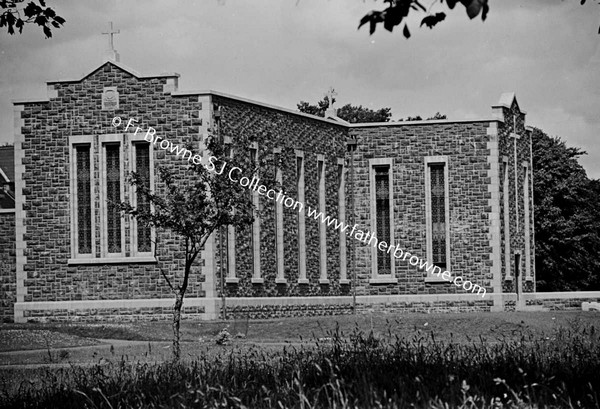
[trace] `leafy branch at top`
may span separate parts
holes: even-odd
[[[371,36],[375,31],[378,24],[382,23],[385,29],[392,32],[395,27],[401,25],[404,21],[403,28],[403,35],[408,39],[411,35],[406,20],[410,14],[423,13],[427,15],[422,18],[420,26],[425,25],[431,29],[446,18],[446,14],[443,12],[432,13],[431,9],[437,3],[443,4],[445,2],[450,10],[454,9],[458,3],[465,7],[468,16],[471,20],[481,14],[482,21],[485,21],[489,10],[488,0],[434,0],[427,9],[419,0],[383,0],[389,5],[383,11],[373,10],[368,13],[360,20],[359,29],[364,25],[369,23],[369,29]],[[585,4],[587,0],[580,0],[581,5]]]
[[[29,1],[25,7],[20,7],[25,0],[0,0],[0,27],[6,27],[9,34],[13,35],[16,28],[21,35],[25,23],[33,23],[38,25],[42,28],[46,38],[52,37],[51,27],[58,28],[65,23],[65,19],[57,15],[55,11],[51,8],[46,6],[45,0]]]
[[[425,8],[418,0],[384,0],[384,3],[388,3],[388,7],[382,11],[373,10],[364,16],[360,21],[359,28],[368,22],[370,26],[370,34],[374,33],[378,24],[382,22],[385,29],[392,32],[394,28],[406,20],[410,12],[419,12],[428,14],[421,20],[421,26],[425,25],[431,29],[437,24],[445,19],[446,15],[443,11],[434,14],[430,11],[432,7],[438,0],[434,1],[429,8]],[[486,19],[489,8],[487,0],[445,0],[448,7],[452,10],[459,3],[465,7],[469,18],[473,19],[481,13],[483,21]],[[403,34],[407,39],[411,36],[408,25],[404,22],[403,30]],[[439,0],[440,3],[444,3],[444,0]]]

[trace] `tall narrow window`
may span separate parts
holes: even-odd
[[[345,193],[346,177],[345,172],[344,159],[338,159],[338,209],[339,213],[338,217],[340,223],[345,224],[346,222],[346,200]],[[340,249],[339,251],[340,255],[339,259],[340,265],[340,283],[344,284],[347,280],[347,270],[346,265],[347,261],[346,240],[346,233],[340,229],[339,234],[339,245]]]
[[[261,276],[260,239],[260,219],[259,214],[260,198],[258,192],[252,188],[251,192],[254,209],[254,220],[252,225],[251,240],[252,247],[253,271],[252,282],[256,284],[263,283],[263,279]],[[254,167],[258,165],[258,146],[255,142],[249,151],[251,164],[252,163]]]
[[[505,270],[505,280],[512,280],[511,259],[511,242],[510,219],[510,207],[509,176],[509,169],[508,158],[504,156],[503,161],[503,212],[504,240],[504,248]]]
[[[287,282],[284,272],[284,244],[283,221],[283,206],[281,201],[276,201],[275,206],[276,243],[276,267],[277,271],[276,282],[283,284]],[[274,148],[276,182],[279,186],[281,192],[283,189],[283,178],[281,166],[281,148]]]
[[[372,284],[396,283],[399,281],[395,277],[395,261],[392,252],[380,250],[382,243],[386,243],[388,249],[394,247],[394,240],[393,185],[393,158],[374,158],[369,160],[369,179],[371,228],[367,234],[371,232],[371,238],[363,240],[371,250],[371,264],[372,276],[369,281]],[[353,245],[353,252],[356,256],[357,241]]]
[[[426,222],[427,256],[428,261],[438,268],[431,271],[451,271],[450,258],[449,223],[448,225],[449,214],[448,169],[446,156],[433,156],[425,158],[426,168],[425,182],[426,182],[425,196],[426,202]],[[445,282],[439,274],[435,275],[433,273],[427,275],[426,281],[435,282]]]
[[[374,166],[375,175],[376,225],[376,236],[379,242],[383,241],[387,243],[391,243],[390,236],[390,189],[389,166]],[[387,275],[391,274],[391,258],[389,253],[384,251],[377,251],[377,275]]]
[[[299,283],[307,285],[308,281],[306,274],[306,232],[304,207],[303,205],[297,215],[298,225],[298,255]],[[298,202],[304,205],[305,202],[304,161],[303,151],[296,151],[296,178]]]
[[[76,254],[92,254],[92,216],[91,193],[90,145],[79,145],[75,147],[76,155],[76,167],[75,171],[76,177],[76,188],[77,192],[76,196],[77,224],[77,239]]]
[[[444,164],[430,164],[431,192],[432,238],[432,258],[431,262],[444,270],[446,269],[447,262],[446,247],[446,224],[445,199]]]
[[[140,182],[146,189],[150,189],[150,145],[146,143],[135,143],[135,170]],[[152,245],[151,228],[150,226],[140,224],[136,224],[136,239],[137,253],[151,252]],[[147,213],[150,211],[150,204],[146,196],[141,193],[136,193],[136,206],[139,211]]]
[[[325,179],[325,166],[324,155],[317,155],[317,169],[318,191],[318,200],[319,210],[323,216],[326,216],[326,202]],[[319,223],[320,251],[320,282],[324,284],[328,283],[327,274],[327,254],[326,231],[326,225],[323,223]]]
[[[116,144],[105,144],[105,150],[106,172],[106,195],[107,205],[106,209],[107,253],[121,253],[122,249],[121,236],[121,217],[118,205],[121,201],[121,181],[120,158],[120,145]]]

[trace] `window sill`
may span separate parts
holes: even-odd
[[[238,284],[239,282],[239,278],[235,277],[226,277],[225,279],[225,283],[228,284]]]
[[[264,278],[252,278],[251,281],[252,284],[264,284]]]
[[[528,278],[526,275],[525,280],[525,281],[529,282],[533,282],[533,278],[532,276],[528,276]]]
[[[319,284],[324,285],[328,285],[330,284],[330,280],[328,279],[319,279]]]
[[[398,283],[398,279],[393,277],[379,277],[375,278],[371,278],[369,281],[369,284],[396,284]]]
[[[434,284],[439,283],[450,283],[453,281],[446,280],[441,277],[441,274],[440,277],[425,277],[424,282],[426,283],[430,283]]]
[[[283,278],[276,278],[275,281],[276,284],[287,284],[287,279]]]
[[[511,276],[506,276],[505,279],[505,281],[513,281],[513,277]]]
[[[298,279],[298,284],[304,285],[308,285],[309,283],[309,279],[305,279],[306,278],[302,279]]]
[[[81,265],[104,264],[121,264],[144,263],[157,263],[158,261],[154,256],[150,256],[148,257],[134,257],[94,258],[71,258],[67,260],[67,265]]]
[[[340,279],[339,283],[341,284],[339,285],[350,285],[351,283],[352,282],[348,279]]]

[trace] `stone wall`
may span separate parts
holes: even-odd
[[[343,159],[346,149],[344,144],[347,133],[346,127],[331,121],[320,120],[226,97],[216,95],[212,97],[214,106],[220,106],[222,111],[222,136],[232,138],[234,149],[240,149],[234,142],[242,135],[256,142],[259,149],[259,156],[265,156],[267,163],[264,172],[272,178],[275,166],[272,153],[274,148],[281,148],[281,167],[284,193],[295,200],[298,198],[296,159],[296,151],[303,152],[305,189],[306,273],[308,284],[298,284],[299,271],[298,209],[283,207],[284,261],[284,277],[287,283],[276,283],[277,266],[275,202],[263,196],[260,197],[260,208],[264,216],[260,222],[260,257],[262,284],[252,283],[253,267],[252,242],[251,238],[252,230],[250,226],[236,230],[236,277],[239,282],[226,284],[227,297],[302,296],[337,295],[348,293],[348,285],[340,285],[339,232],[331,227],[326,229],[327,269],[328,284],[320,284],[319,279],[320,242],[319,229],[321,222],[308,216],[308,207],[318,208],[319,193],[317,169],[317,155],[324,155],[325,168],[326,214],[338,219],[338,159]],[[218,235],[215,248],[216,282],[220,280]]]
[[[27,321],[36,322],[107,322],[140,321],[155,321],[172,320],[173,316],[173,309],[169,307],[143,307],[139,308],[106,308],[84,309],[75,309],[31,310],[24,311],[24,316]],[[204,309],[199,307],[184,307],[182,310],[182,319],[201,319],[204,313]]]
[[[262,319],[301,316],[320,316],[353,314],[353,306],[352,297],[346,296],[332,298],[319,297],[303,298],[292,298],[287,300],[277,299],[246,299],[228,300],[227,309],[227,318],[244,319]],[[483,300],[473,295],[468,296],[461,300],[455,295],[445,295],[439,296],[431,295],[393,296],[358,296],[356,302],[356,314],[373,313],[381,314],[392,313],[452,313],[478,311],[483,312],[489,312],[494,304],[492,299]],[[222,315],[222,305],[219,303],[219,309]]]
[[[0,212],[0,308],[0,322],[12,322],[14,314],[14,304],[16,300],[16,296],[15,241],[15,215],[14,211],[8,212],[4,210]]]
[[[358,147],[355,160],[356,174],[356,197],[357,223],[364,230],[372,230],[372,222],[369,173],[369,158],[392,158],[394,242],[404,250],[423,259],[427,259],[426,234],[425,156],[447,156],[449,186],[450,262],[452,276],[459,275],[491,291],[490,229],[488,217],[490,211],[488,187],[490,182],[487,145],[489,121],[462,122],[432,121],[433,122],[396,123],[384,126],[360,126],[351,129],[351,136],[358,138]],[[357,260],[360,294],[454,294],[466,291],[449,282],[437,283],[425,282],[426,272],[402,260],[396,259],[395,272],[396,283],[370,284],[372,252],[371,246],[359,243]]]
[[[526,294],[525,302],[527,306],[541,306],[550,311],[582,311],[582,302],[600,302],[600,291],[582,291],[580,292],[550,292]]]
[[[23,241],[25,261],[21,268],[26,291],[23,295],[23,302],[157,298],[170,298],[171,293],[160,271],[164,271],[172,278],[183,270],[184,262],[183,250],[179,240],[167,232],[158,232],[156,262],[146,263],[104,263],[101,259],[95,264],[87,265],[67,262],[71,257],[71,207],[69,140],[71,136],[92,135],[94,184],[92,194],[96,209],[95,216],[94,256],[100,257],[100,222],[98,208],[100,200],[100,152],[103,135],[122,134],[129,118],[135,118],[142,132],[153,126],[157,134],[176,143],[200,140],[202,105],[199,96],[172,96],[170,85],[175,79],[167,76],[146,78],[137,77],[113,64],[106,63],[80,81],[49,82],[49,101],[18,104],[16,123],[21,123],[16,132],[21,141],[16,144],[17,156],[22,158],[23,171],[21,175],[22,183],[22,207],[25,212]],[[103,111],[101,100],[104,86],[118,87],[120,107],[115,111]],[[153,149],[155,165],[177,164],[173,167],[181,174],[185,171],[182,160],[159,149]],[[191,278],[187,296],[204,297],[203,275],[199,273]],[[125,257],[131,256],[131,220],[127,218],[122,221],[125,231]],[[130,169],[128,144],[123,143],[123,165],[125,170]],[[124,121],[120,128],[113,127],[112,120],[117,115]],[[123,180],[124,198],[129,197],[131,186]]]

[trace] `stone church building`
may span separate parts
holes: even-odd
[[[14,177],[15,209],[0,211],[1,241],[1,318],[21,322],[32,320],[73,320],[152,319],[170,316],[174,299],[160,271],[172,276],[183,272],[184,258],[180,241],[168,231],[153,231],[107,206],[108,201],[136,200],[136,194],[125,178],[133,170],[154,184],[159,183],[156,170],[160,164],[184,168],[188,163],[144,140],[144,134],[115,128],[111,122],[115,116],[138,119],[137,125],[180,145],[190,141],[200,147],[214,125],[219,111],[221,134],[234,149],[272,153],[273,165],[287,195],[319,209],[337,220],[352,224],[485,290],[474,292],[343,233],[293,209],[256,194],[252,200],[269,215],[244,228],[228,228],[221,241],[217,233],[207,243],[196,266],[184,303],[185,316],[207,319],[220,316],[224,291],[229,316],[263,317],[350,313],[354,294],[358,310],[395,311],[502,311],[524,306],[523,295],[535,291],[531,132],[525,127],[525,115],[513,93],[505,94],[491,108],[489,117],[467,120],[436,120],[378,123],[348,123],[336,117],[334,110],[322,118],[214,91],[179,91],[177,74],[142,75],[116,61],[106,61],[83,77],[47,82],[48,98],[15,102]],[[255,141],[250,147],[235,145],[241,133]],[[219,264],[222,249],[224,264]]]

